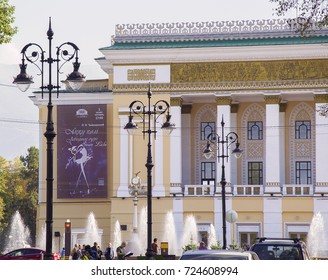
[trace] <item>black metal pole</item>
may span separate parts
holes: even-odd
[[[152,115],[150,104],[151,96],[151,92],[149,88],[148,95],[148,111],[144,113],[148,114],[148,129],[146,132],[148,135],[148,149],[146,166],[147,170],[147,245],[146,260],[150,260],[154,259],[154,253],[152,249],[152,170],[153,166],[152,159],[151,146],[152,148],[151,141],[151,136],[152,132],[151,127],[151,113]],[[155,127],[154,130],[156,129]]]
[[[223,118],[222,116],[221,127],[221,141],[218,142],[222,144],[221,149],[221,153],[220,157],[222,158],[221,163],[221,167],[222,171],[221,176],[221,182],[222,192],[221,190],[222,198],[222,220],[223,240],[223,244],[222,249],[226,249],[227,247],[226,234],[226,197],[225,188],[226,184],[225,171],[225,166],[224,162],[225,158],[226,157],[224,152],[225,150],[225,145],[228,142],[224,140],[224,123]]]
[[[51,41],[53,37],[53,32],[51,28],[51,24],[49,21],[49,28],[47,32],[49,44],[49,55],[47,61],[49,65],[49,82],[48,87],[49,97],[49,101],[47,106],[48,110],[46,130],[44,134],[47,140],[47,174],[46,181],[47,185],[47,189],[46,214],[46,253],[43,259],[53,259],[52,249],[53,215],[53,180],[54,182],[53,173],[53,144],[56,134],[54,130],[54,126],[52,114],[53,105],[52,104],[52,91],[53,87],[52,82],[52,71],[51,71],[53,60],[51,54]]]

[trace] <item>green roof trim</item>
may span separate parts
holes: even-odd
[[[328,43],[328,35],[326,36],[314,37],[274,38],[267,38],[245,39],[218,40],[210,40],[188,41],[184,41],[146,42],[132,42],[120,43],[116,42],[111,46],[101,48],[98,50],[120,50],[143,49],[157,49],[180,48],[193,48],[216,47],[246,46],[256,46],[279,45],[288,45],[309,44],[313,44]]]

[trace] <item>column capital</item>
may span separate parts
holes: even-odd
[[[183,101],[181,97],[172,97],[171,99],[170,97],[170,102],[171,106],[178,106],[182,107],[182,103]]]
[[[328,103],[328,94],[314,94],[314,99],[315,103]]]
[[[216,103],[218,106],[221,105],[230,105],[231,103],[231,97],[229,96],[216,96]]]
[[[264,100],[266,104],[279,104],[281,99],[281,96],[279,95],[264,95]]]

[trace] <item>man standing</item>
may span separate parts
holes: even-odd
[[[123,241],[119,247],[117,247],[116,251],[117,255],[117,259],[120,260],[125,260],[125,254],[126,256],[125,252],[126,242]]]
[[[108,243],[108,247],[106,248],[105,255],[106,260],[113,260],[114,258],[114,252],[112,246],[112,244],[110,243]]]
[[[159,246],[158,243],[158,239],[156,238],[154,238],[152,245],[152,249],[155,255],[158,255]]]

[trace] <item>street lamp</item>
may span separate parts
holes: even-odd
[[[234,132],[229,132],[226,136],[224,133],[224,126],[225,124],[222,115],[221,128],[221,136],[214,132],[210,133],[207,137],[207,146],[203,152],[206,157],[211,155],[213,151],[210,144],[214,144],[218,152],[217,155],[219,163],[221,158],[221,167],[222,171],[221,176],[221,182],[220,182],[222,189],[222,218],[223,240],[223,244],[222,248],[225,249],[227,248],[226,235],[226,205],[225,188],[226,184],[225,171],[225,166],[224,162],[226,158],[228,162],[228,149],[231,144],[235,143],[235,148],[232,152],[236,158],[240,158],[242,153],[242,152],[239,148],[240,144],[238,141],[238,134]],[[216,191],[216,184],[214,190],[214,195]],[[219,147],[221,143],[221,148]]]
[[[161,128],[166,131],[170,134],[175,127],[170,122],[171,116],[169,110],[170,106],[167,101],[163,100],[158,100],[155,104],[151,106],[151,100],[152,94],[149,84],[148,94],[147,92],[148,100],[148,105],[144,105],[143,101],[137,100],[133,101],[129,106],[130,113],[129,116],[129,122],[125,125],[124,129],[128,129],[127,130],[129,134],[133,134],[138,127],[133,121],[133,115],[140,117],[143,125],[143,129],[142,131],[144,139],[146,134],[148,134],[148,147],[147,160],[145,165],[147,169],[147,246],[146,259],[154,259],[154,253],[152,249],[152,181],[152,167],[153,169],[151,146],[151,135],[154,134],[154,139],[156,139],[156,124],[158,119],[161,115],[166,114],[166,120]]]
[[[74,58],[75,58],[75,62],[73,63],[74,71],[69,75],[67,77],[66,81],[69,83],[73,90],[79,89],[85,80],[85,76],[79,72],[79,68],[80,64],[78,60],[78,54],[79,48],[74,43],[66,42],[57,47],[56,58],[52,58],[52,46],[51,42],[53,38],[54,33],[51,28],[51,18],[49,18],[49,27],[47,33],[49,45],[48,46],[48,58],[44,57],[45,52],[40,45],[34,43],[30,43],[24,46],[21,52],[22,56],[22,62],[20,65],[20,74],[18,74],[13,83],[17,85],[21,91],[26,91],[33,82],[32,76],[28,75],[26,72],[27,65],[25,63],[25,59],[36,66],[39,70],[41,75],[41,91],[43,99],[44,90],[48,91],[49,98],[47,107],[48,111],[45,136],[47,140],[47,176],[46,180],[47,184],[46,211],[46,250],[45,259],[53,259],[52,248],[52,236],[53,214],[53,144],[56,134],[54,130],[54,126],[52,114],[53,107],[52,102],[52,92],[55,88],[58,97],[60,88],[59,83],[59,77],[60,71],[63,65]],[[46,62],[49,66],[48,75],[49,81],[48,85],[44,85],[44,65]],[[52,85],[52,64],[56,62],[56,84]],[[31,46],[32,50],[27,53],[27,51]],[[41,62],[41,67],[36,63]],[[70,54],[66,47],[67,47],[71,52]],[[59,63],[62,59],[62,64]]]

